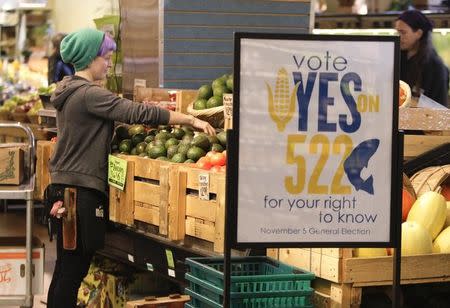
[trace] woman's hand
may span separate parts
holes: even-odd
[[[208,122],[200,120],[200,119],[193,117],[192,126],[197,129],[201,130],[206,133],[210,135],[216,135],[215,130]]]

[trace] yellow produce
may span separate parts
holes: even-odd
[[[387,256],[387,252],[386,248],[356,248],[354,252],[355,253],[355,257],[374,257]]]
[[[445,229],[438,235],[433,244],[433,252],[436,253],[450,253],[450,227],[448,227]]]
[[[408,215],[407,221],[410,222],[414,221],[418,223],[424,227],[430,234],[433,240],[435,239],[442,229],[446,220],[447,211],[446,202],[444,198],[441,194],[431,191],[430,191],[423,194],[416,200],[411,209]]]
[[[428,231],[422,226],[418,223],[413,221],[407,221],[402,224],[401,252],[403,256],[413,255],[428,254],[432,253],[432,248],[433,246],[431,237]]]

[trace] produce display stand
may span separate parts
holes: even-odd
[[[14,296],[0,295],[0,306],[5,305],[16,305],[24,307],[33,307],[32,282],[32,237],[33,215],[33,198],[35,175],[34,171],[35,147],[35,138],[31,128],[20,123],[0,123],[0,130],[3,132],[8,129],[20,129],[24,131],[24,136],[27,136],[28,140],[28,149],[26,157],[29,169],[27,175],[22,184],[15,186],[0,186],[0,199],[11,200],[26,200],[26,240],[25,244],[26,254],[25,272],[26,282],[26,290],[24,295],[20,296]]]
[[[288,249],[269,249],[267,252],[269,256],[292,265],[304,268],[311,271],[319,278],[313,283],[316,290],[316,307],[332,307],[339,304],[345,307],[360,307],[363,287],[382,286],[390,286],[392,282],[392,256],[367,258],[353,257],[353,248],[314,248]],[[409,130],[425,130],[428,134],[421,135],[405,135],[404,142],[404,173],[410,176],[417,171],[429,166],[450,164],[450,110],[435,110],[419,108],[405,108],[400,110],[399,117],[399,127],[407,132]],[[450,281],[450,254],[429,254],[427,255],[402,256],[401,284],[414,284],[444,282]]]

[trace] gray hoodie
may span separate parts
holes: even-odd
[[[169,120],[169,112],[163,109],[133,102],[127,99],[121,98],[85,79],[77,76],[67,76],[59,84],[51,100],[57,111],[57,120],[58,138],[54,154],[50,161],[50,171],[52,183],[73,185],[91,188],[104,192],[107,186],[107,163],[114,126],[114,121],[132,124],[138,123],[145,124],[167,124]]]

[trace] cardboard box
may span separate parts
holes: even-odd
[[[8,184],[13,185],[19,185],[22,181],[24,170],[24,163],[23,159],[24,153],[22,149],[20,144],[0,144],[0,185]]]
[[[0,295],[24,295],[26,286],[25,268],[26,254],[24,238],[0,238]],[[33,247],[35,247],[32,252],[32,262],[33,266],[32,270],[33,274],[32,281],[32,294],[42,294],[44,291],[43,282],[44,276],[44,246],[36,237],[33,241]]]

